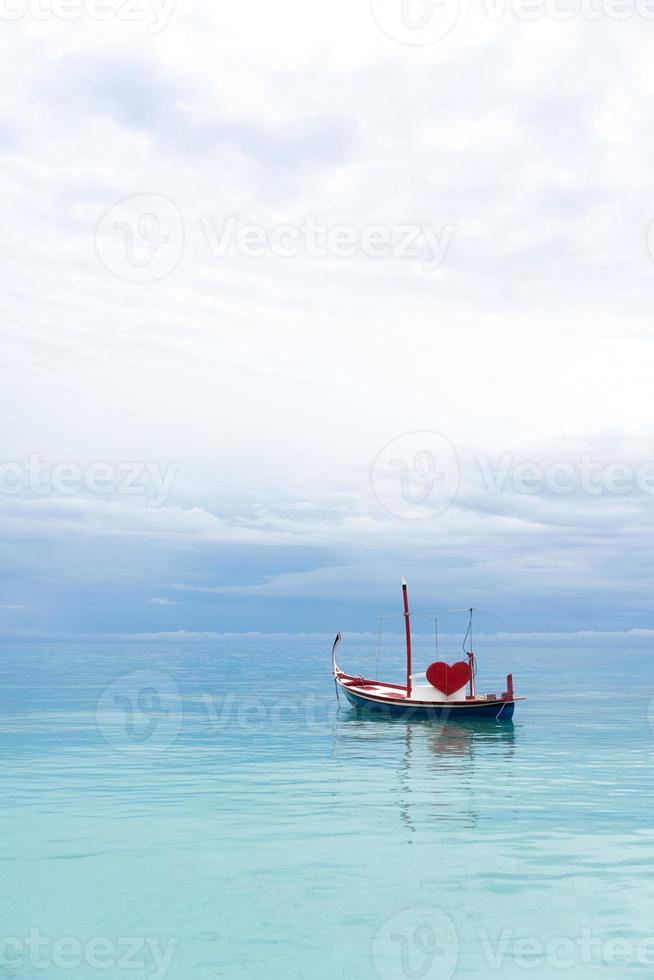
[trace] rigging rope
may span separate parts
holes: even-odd
[[[472,610],[470,610],[470,616],[468,626],[464,638],[462,646],[463,652],[467,654],[466,646],[466,642],[468,638],[471,634],[472,622]]]
[[[473,610],[469,609],[469,621],[467,630],[462,644],[463,652],[467,654],[466,646],[466,642],[469,636],[470,638],[470,645],[471,647],[469,657],[473,679],[477,674],[477,666],[476,659],[472,650],[472,630]]]
[[[375,679],[379,681],[379,665],[382,636],[383,617],[380,617],[379,626],[379,630],[377,646],[376,668]]]

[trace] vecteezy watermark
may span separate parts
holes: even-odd
[[[575,936],[556,936],[546,940],[536,936],[516,936],[511,928],[503,928],[498,937],[492,937],[487,930],[479,929],[476,934],[488,970],[504,970],[507,964],[528,971],[545,967],[558,971],[583,969],[591,975],[599,967],[620,967],[625,968],[654,965],[654,936],[644,937],[637,940],[625,937],[613,937],[608,939],[587,928],[583,929]]]
[[[119,278],[135,283],[152,282],[164,278],[177,266],[182,256],[184,245],[184,231],[182,217],[175,204],[164,196],[152,194],[142,194],[130,197],[113,205],[103,216],[96,230],[96,248],[98,256],[105,267]]]
[[[160,751],[167,748],[175,742],[181,730],[183,721],[183,705],[179,689],[171,675],[162,670],[138,670],[127,673],[110,684],[102,694],[96,707],[96,719],[98,728],[103,737],[113,748],[130,753],[149,751]]]
[[[178,463],[169,463],[164,467],[153,461],[125,461],[114,465],[105,461],[95,462],[83,467],[71,461],[52,462],[42,458],[37,454],[32,454],[24,462],[0,460],[0,495],[16,496],[28,494],[38,496],[72,496],[86,493],[103,496],[116,495],[142,498],[149,506],[160,507],[167,501],[179,471]]]
[[[211,216],[205,216],[200,220],[213,258],[223,258],[230,254],[238,254],[245,257],[258,258],[268,254],[283,258],[303,256],[310,258],[351,258],[361,255],[371,258],[406,258],[419,260],[427,271],[437,271],[445,259],[454,236],[455,225],[446,225],[440,228],[427,224],[370,225],[360,228],[350,224],[328,225],[309,215],[299,224],[284,223],[269,228],[263,225],[242,223],[232,215],[219,225]]]
[[[637,463],[620,460],[599,460],[584,452],[574,459],[551,460],[545,463],[528,460],[506,453],[497,457],[480,453],[465,458],[466,484],[469,490],[490,495],[556,495],[623,496],[631,494],[654,495],[654,459],[644,459]],[[399,436],[386,445],[376,456],[371,467],[371,482],[373,494],[386,510],[397,516],[409,519],[425,519],[441,515],[457,497],[461,466],[455,448],[444,435],[430,431],[418,431]]]
[[[654,735],[654,694],[650,699],[648,705],[648,711],[647,715],[650,732]]]
[[[390,512],[400,517],[417,520],[432,518],[441,514],[450,506],[457,494],[459,482],[459,465],[456,452],[450,441],[440,433],[429,431],[418,431],[402,435],[389,442],[377,455],[371,467],[371,486],[376,499]]]
[[[32,970],[43,972],[48,970],[67,971],[84,967],[99,971],[101,976],[108,970],[142,971],[138,974],[152,980],[164,980],[170,968],[178,943],[178,939],[170,939],[163,945],[157,937],[121,937],[116,940],[105,937],[96,937],[83,941],[76,937],[66,936],[54,939],[41,934],[40,930],[32,928],[26,937],[0,937],[0,967],[9,971],[7,975],[19,975],[27,964]]]
[[[561,495],[580,493],[596,496],[605,493],[613,495],[624,495],[637,492],[654,495],[654,460],[645,460],[637,465],[623,461],[602,461],[594,459],[590,454],[582,454],[575,460],[555,460],[545,464],[518,459],[511,454],[505,454],[494,460],[488,456],[479,454],[476,459],[483,485],[487,493],[495,495],[507,492],[530,495],[546,493]]]
[[[470,10],[475,12],[475,3],[488,20],[498,23],[513,18],[527,22],[546,20],[563,23],[575,20],[597,21],[606,20],[619,22],[638,18],[650,22],[654,20],[654,0],[474,0]],[[371,0],[371,10],[375,21],[383,33],[396,42],[407,45],[429,45],[446,37],[454,30],[460,15],[460,0]]]
[[[460,0],[371,0],[371,8],[372,14],[381,31],[391,39],[406,45],[426,45],[431,44],[447,36],[454,28],[458,20],[460,8]]]
[[[185,713],[179,690],[173,678],[167,672],[156,670],[141,670],[127,673],[111,683],[99,698],[96,711],[98,730],[112,747],[129,752],[166,749],[176,741],[182,730],[185,720],[208,731],[237,731],[248,736],[265,736],[324,735],[332,731],[339,708],[336,698],[317,695],[310,691],[298,696],[258,697],[246,692],[225,691],[223,684],[219,693],[206,691],[187,695]]]
[[[465,947],[468,958],[480,962],[476,972],[488,975],[505,973],[507,968],[529,971],[548,969],[557,973],[569,970],[571,976],[592,975],[600,966],[627,969],[654,966],[654,936],[630,937],[613,936],[608,938],[588,928],[583,928],[575,935],[542,936],[518,934],[511,928],[506,927],[494,933],[484,928],[476,928],[471,935],[466,935]],[[452,917],[440,908],[418,907],[403,910],[389,917],[378,930],[372,942],[372,960],[381,980],[450,980],[456,972],[459,962],[459,937],[457,927]]]
[[[236,729],[246,734],[293,734],[297,733],[321,735],[332,729],[339,706],[334,699],[318,699],[314,693],[308,691],[303,697],[267,700],[250,696],[238,697],[234,692],[218,695],[204,693],[202,699],[211,727],[215,730]]]
[[[211,215],[199,216],[199,239],[210,260],[222,261],[232,256],[254,259],[270,256],[286,260],[302,257],[309,259],[350,259],[361,256],[371,259],[406,259],[415,261],[428,272],[439,270],[446,258],[455,235],[455,225],[448,224],[438,227],[429,223],[357,226],[345,223],[329,225],[310,215],[295,223],[282,223],[270,226],[244,222],[234,216],[217,219]],[[130,282],[144,283],[162,279],[175,269],[183,255],[185,242],[184,222],[176,204],[161,195],[137,195],[112,206],[103,216],[96,231],[96,251],[103,265],[113,274]]]
[[[144,24],[150,33],[161,33],[167,26],[177,0],[0,0],[0,20],[16,21],[30,19],[42,22],[55,20],[70,21],[85,19],[104,22],[110,20],[140,23]]]
[[[378,930],[372,942],[371,950],[373,963],[381,980],[449,980],[453,977],[459,963],[459,945],[457,931],[451,917],[441,909],[429,907],[417,907],[402,910],[385,921]]]

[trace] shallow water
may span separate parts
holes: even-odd
[[[654,669],[648,651],[547,648],[479,653],[481,689],[501,690],[505,670],[514,669],[517,693],[528,694],[511,725],[396,722],[358,715],[344,703],[338,711],[329,668],[329,644],[252,639],[190,644],[2,647],[0,814],[1,977],[101,978],[148,977],[301,980],[426,980],[471,976],[612,977],[651,976],[654,971],[654,920],[651,696],[654,691]]]

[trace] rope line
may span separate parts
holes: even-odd
[[[376,669],[375,678],[379,681],[379,665],[382,637],[383,617],[380,617],[378,639],[377,646]]]

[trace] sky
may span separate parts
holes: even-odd
[[[652,16],[644,0],[543,0],[542,4],[487,0],[392,0],[229,4],[196,0],[0,0],[0,169],[3,191],[0,256],[2,446],[0,452],[0,637],[256,632],[374,631],[378,615],[400,608],[399,580],[406,574],[416,610],[476,606],[499,615],[497,629],[512,633],[648,630],[654,626],[651,573],[654,472],[651,309],[654,239]]]

